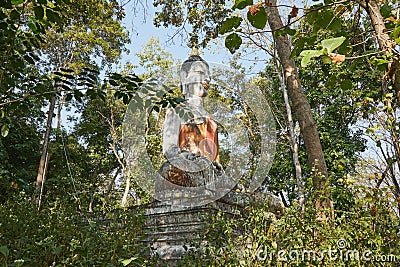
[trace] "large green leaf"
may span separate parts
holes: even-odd
[[[228,18],[224,21],[222,23],[220,30],[219,29],[220,34],[224,34],[230,32],[235,28],[239,27],[242,21],[242,18],[240,17],[234,16],[236,17],[232,17]]]
[[[352,81],[349,79],[345,79],[340,85],[341,88],[345,90],[348,90],[352,88]]]
[[[326,49],[327,49],[328,54],[331,53],[337,48],[345,41],[346,37],[341,36],[343,37],[332,38],[323,40],[321,43],[323,48]]]
[[[238,34],[234,33],[233,33],[226,37],[225,41],[225,45],[229,50],[232,54],[239,48],[242,43],[242,39],[241,38]]]
[[[319,56],[323,55],[323,51],[321,50],[305,50],[300,53],[300,56],[302,56],[301,65],[302,67],[306,67],[309,62],[310,62],[311,58],[315,57],[319,57]]]
[[[123,266],[127,266],[128,265],[133,261],[137,260],[137,257],[131,257],[133,258],[122,260],[121,259],[121,264],[122,262]]]
[[[61,24],[61,19],[58,13],[53,11],[54,10],[48,9],[46,9],[46,15],[48,20],[55,23]]]
[[[10,2],[14,5],[18,5],[23,3],[25,1],[21,0],[13,0]]]
[[[1,246],[0,249],[0,253],[4,255],[5,259],[7,259],[9,254],[9,248],[8,250],[7,246]]]
[[[392,35],[397,45],[398,44],[400,43],[400,24],[398,23],[393,32]]]
[[[18,20],[20,17],[20,13],[16,10],[15,9],[11,11],[10,16],[11,20]]]
[[[1,128],[1,136],[6,137],[8,134],[9,130],[10,130],[6,124],[4,124]],[[1,251],[1,248],[4,248],[2,247],[0,247],[0,248],[0,252],[3,253],[3,251]]]
[[[36,18],[40,20],[43,19],[44,15],[44,10],[42,6],[36,6],[32,9],[34,9],[34,11]]]
[[[248,6],[253,4],[253,1],[251,0],[236,0],[234,5],[233,5],[232,9],[243,9]]]
[[[292,36],[296,34],[297,31],[294,29],[292,29],[288,27],[287,28],[286,26],[285,31],[287,34]]]
[[[386,3],[385,3],[380,7],[380,11],[383,18],[389,18],[392,14],[392,8]]]
[[[250,12],[249,10],[247,13],[247,17],[252,26],[258,29],[262,29],[265,27],[267,20],[267,15],[265,10],[262,6],[259,11],[253,16]]]

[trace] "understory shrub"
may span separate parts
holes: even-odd
[[[23,191],[19,196],[10,201],[0,204],[0,265],[5,266],[38,266],[42,267],[49,266],[123,266],[124,260],[141,267],[148,263],[148,251],[142,244],[141,239],[143,219],[140,213],[136,210],[116,210],[106,214],[78,212],[69,205],[60,201],[49,203],[39,212],[31,199],[25,196]]]
[[[313,201],[306,202],[304,213],[300,214],[300,207],[296,204],[286,210],[285,214],[280,219],[274,219],[274,215],[268,212],[268,207],[249,208],[249,213],[233,220],[227,219],[221,213],[213,219],[206,233],[202,252],[189,255],[181,264],[181,266],[338,266],[400,266],[400,236],[399,219],[393,211],[388,189],[377,189],[365,187],[358,187],[353,189],[357,196],[355,204],[351,210],[345,211],[335,211],[336,217],[334,223],[318,220]]]

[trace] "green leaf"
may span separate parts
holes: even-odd
[[[284,29],[286,30],[285,31],[287,34],[292,36],[296,34],[297,31],[294,29],[292,29],[288,27]]]
[[[110,78],[109,83],[113,86],[119,86],[119,85],[115,80],[111,79]]]
[[[11,20],[18,20],[20,17],[20,13],[16,10],[15,9],[11,11],[10,16]]]
[[[253,4],[253,1],[251,0],[236,0],[234,5],[233,5],[232,9],[243,9],[248,6]]]
[[[352,83],[350,79],[346,79],[341,83],[340,87],[345,90],[348,90],[352,88]]]
[[[4,124],[1,129],[1,133],[2,137],[6,137],[8,135],[9,131],[9,129],[7,125],[5,124]],[[5,249],[7,249],[7,253],[9,252],[8,251],[7,247],[2,246],[1,248],[0,246],[0,252],[4,255],[5,255],[6,259],[8,257],[8,253],[7,256],[6,255],[6,254],[3,253],[6,251]]]
[[[62,68],[59,69],[63,72],[74,73],[74,70],[70,69]]]
[[[46,9],[46,15],[48,20],[52,22],[60,24],[61,23],[61,19],[58,13],[53,11],[50,9]]]
[[[267,20],[267,15],[265,10],[262,6],[259,11],[253,16],[251,14],[248,10],[247,15],[247,17],[252,26],[258,29],[262,29],[265,27]]]
[[[14,5],[17,5],[22,4],[24,0],[13,0],[10,2]]]
[[[239,48],[242,43],[242,39],[241,38],[238,34],[234,33],[233,33],[226,37],[225,41],[225,45],[229,50],[232,54]]]
[[[133,261],[137,259],[137,257],[132,257],[132,258],[124,260],[121,260],[121,263],[124,265],[122,266],[127,266],[128,265]]]
[[[319,57],[319,56],[323,55],[323,51],[321,50],[305,50],[300,53],[300,56],[302,56],[301,65],[302,67],[306,67],[309,62],[310,62],[311,58],[315,57]]]
[[[75,90],[74,92],[74,96],[77,101],[81,103],[82,101],[82,97],[84,96],[83,93],[78,90]]]
[[[35,15],[38,20],[42,20],[44,16],[44,10],[42,6],[36,6],[33,8],[34,10]]]
[[[279,29],[274,32],[275,36],[276,37],[283,36],[285,33],[283,30]]]
[[[323,64],[331,64],[332,62],[331,58],[329,56],[323,55],[321,57]]]
[[[33,65],[35,64],[35,62],[33,58],[28,54],[26,54],[25,56],[24,54],[24,59],[29,63]]]
[[[17,267],[22,266],[25,261],[24,259],[16,259],[18,260],[14,260],[14,264],[15,263]]]
[[[5,22],[0,22],[0,29],[3,30],[8,28],[8,24]]]
[[[340,19],[335,19],[329,24],[328,28],[333,31],[337,31],[336,32],[340,31],[342,27],[342,23]]]
[[[33,32],[35,33],[37,30],[36,25],[33,23],[28,23],[28,26],[32,31]]]
[[[397,44],[399,44],[400,42],[400,25],[398,24],[395,28],[392,35],[393,36],[396,43]]]
[[[323,48],[326,49],[327,49],[328,54],[331,53],[337,48],[345,41],[346,37],[341,36],[341,37],[326,39],[321,42]]]
[[[129,104],[130,100],[130,98],[128,94],[124,94],[122,98],[123,98],[123,103],[127,105]]]
[[[389,18],[391,15],[392,8],[386,3],[384,4],[380,7],[380,11],[383,18],[386,19],[384,18]]]
[[[73,80],[75,77],[75,76],[70,74],[64,73],[63,72],[61,76],[66,78],[69,79]]]
[[[220,30],[219,29],[220,34],[224,34],[230,32],[235,28],[239,27],[242,21],[242,18],[240,17],[235,16],[235,17],[228,18],[224,21],[222,23]]]
[[[65,100],[67,102],[71,101],[73,97],[74,96],[70,93],[66,95]]]

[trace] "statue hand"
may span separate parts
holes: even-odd
[[[216,168],[218,171],[222,171],[223,169],[222,165],[216,161],[214,161],[213,164]]]
[[[166,152],[165,155],[167,159],[171,159],[177,157],[181,152],[181,151],[180,147],[176,145],[172,145]]]
[[[190,151],[189,152],[188,150],[187,159],[192,160],[193,160],[198,157],[198,156]]]

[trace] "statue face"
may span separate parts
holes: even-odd
[[[202,61],[194,61],[191,65],[186,77],[181,77],[183,86],[181,87],[183,88],[182,93],[184,96],[188,96],[192,95],[201,97],[205,97],[208,93],[208,89],[210,80],[210,74],[208,65]]]

